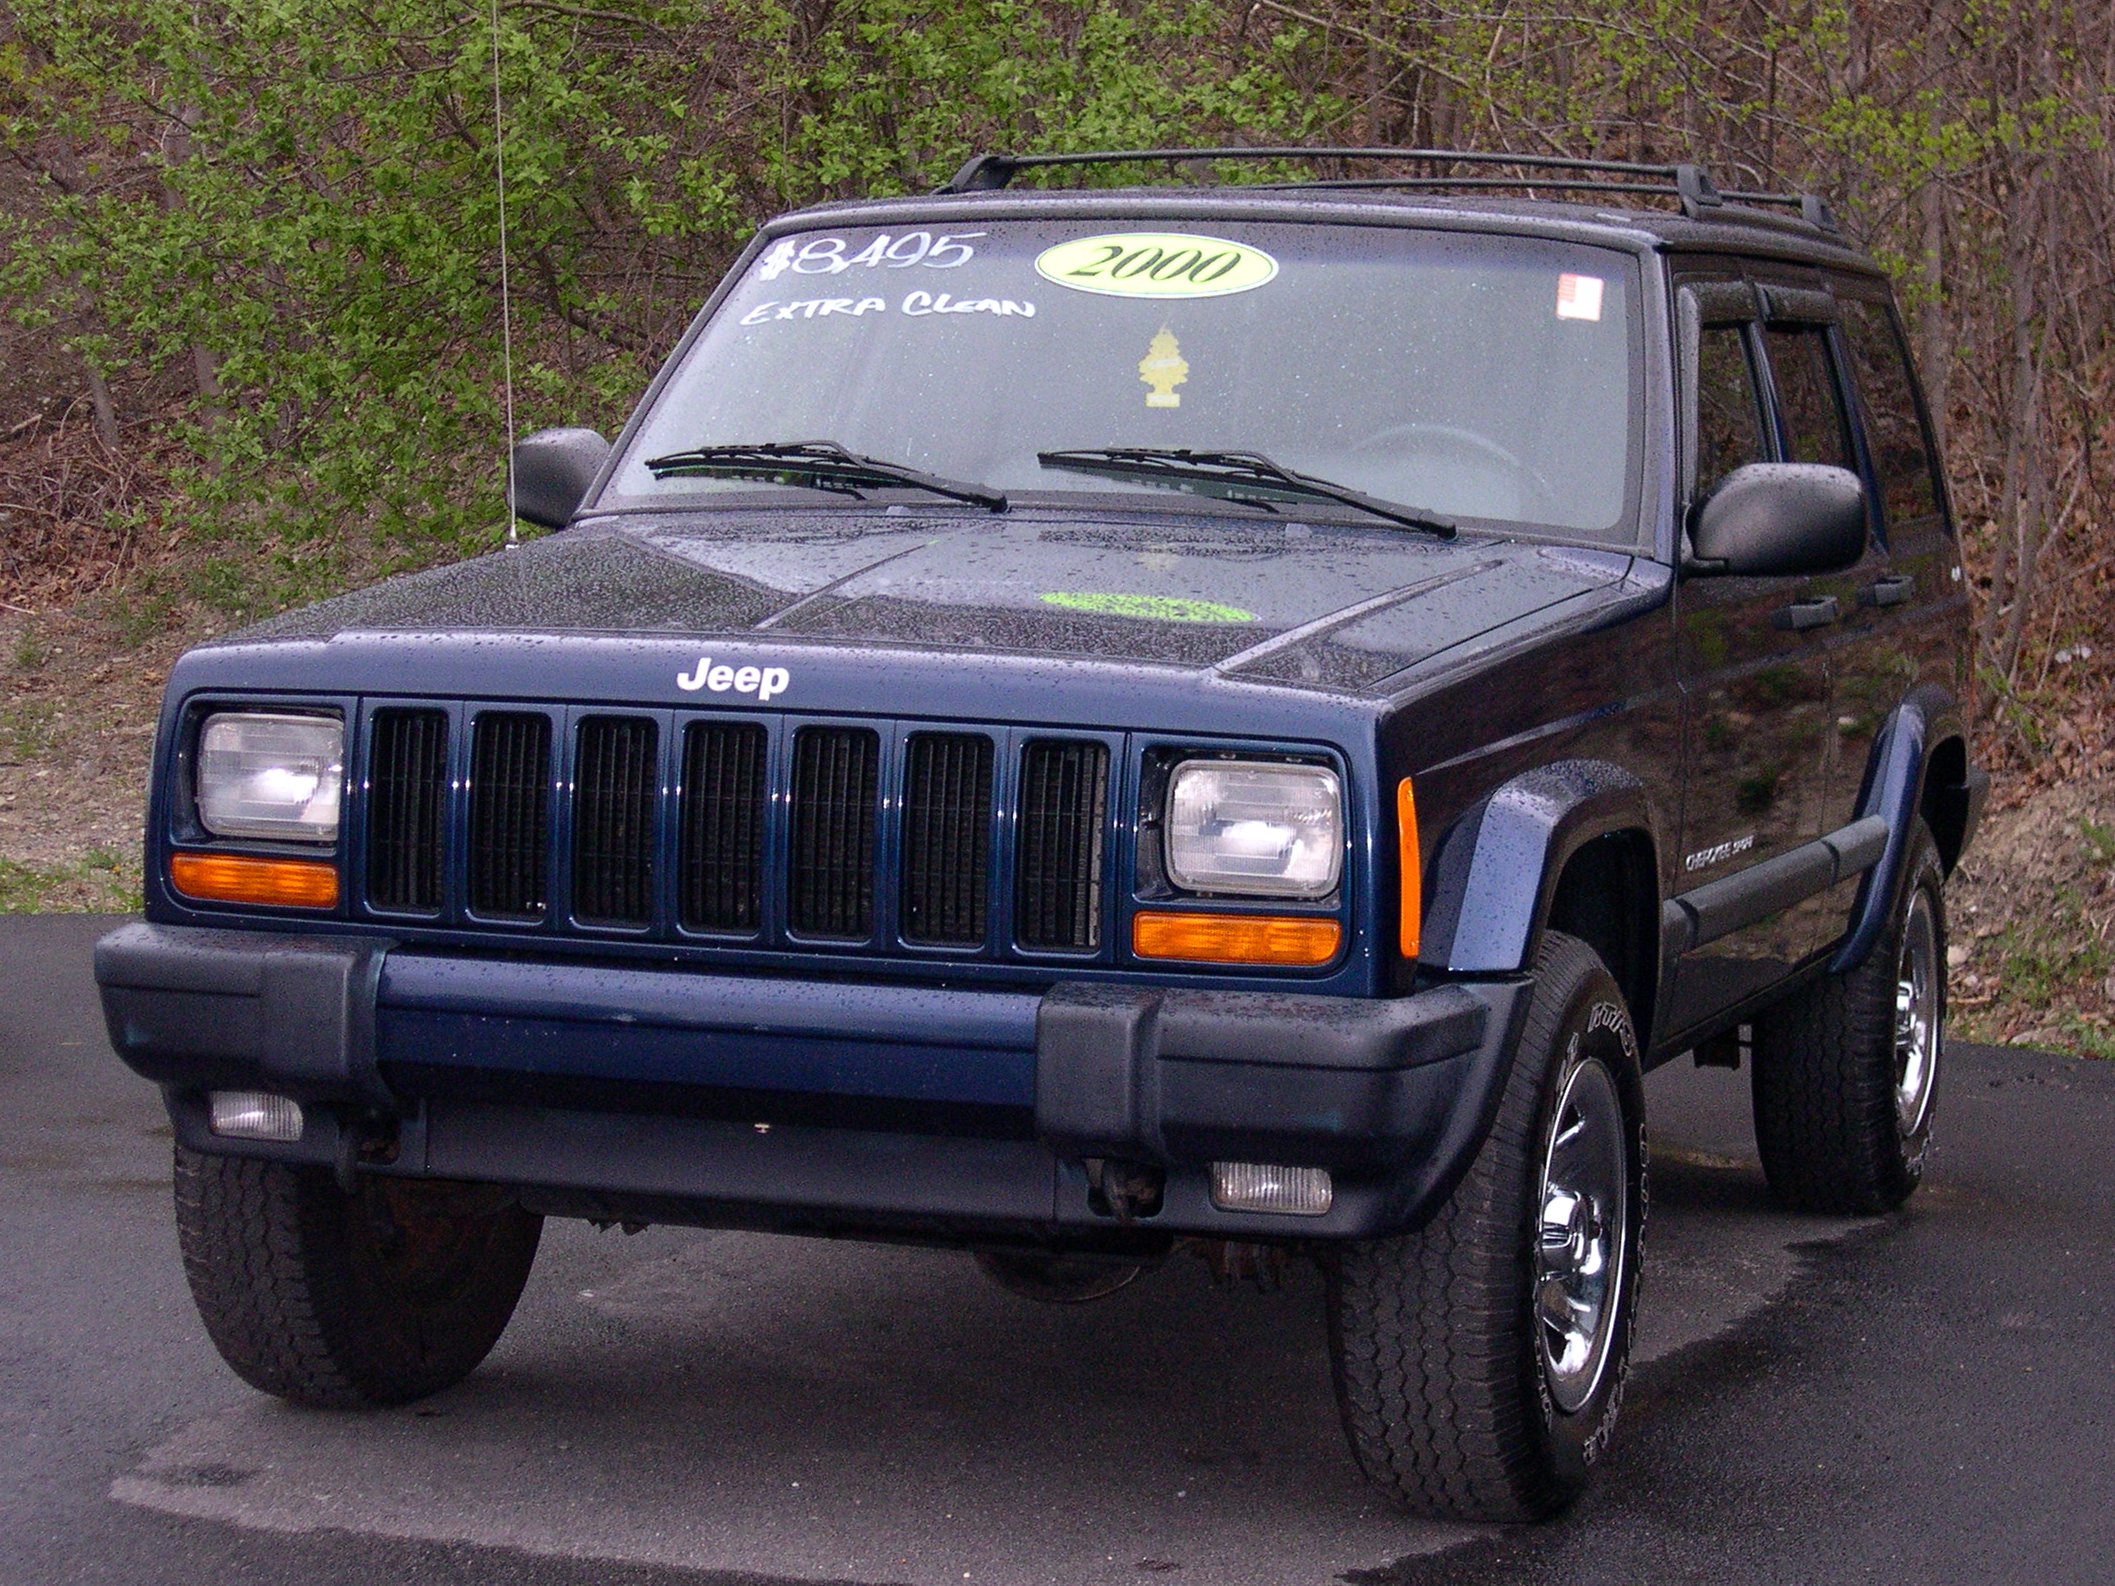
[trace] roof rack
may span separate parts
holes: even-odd
[[[1569,175],[1461,176],[1440,175],[1322,180],[1299,184],[1302,188],[1450,188],[1503,189],[1546,188],[1676,197],[1687,217],[1740,218],[1725,212],[1729,204],[1771,204],[1795,207],[1803,221],[1831,234],[1838,229],[1827,203],[1813,195],[1740,191],[1722,193],[1698,163],[1664,164],[1436,149],[1351,147],[1218,147],[1019,155],[991,151],[973,156],[940,191],[943,195],[995,191],[1006,188],[1020,170],[1043,167],[1220,160],[1365,160],[1510,167],[1527,172],[1578,173]]]
[[[1785,194],[1741,190],[1725,192],[1722,196],[1729,202],[1748,205],[1765,204],[1785,205],[1797,209],[1802,220],[1819,230],[1832,234],[1839,233],[1840,227],[1832,208],[1824,198],[1811,193]]]

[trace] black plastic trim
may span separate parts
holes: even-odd
[[[376,1071],[374,1010],[380,965],[391,944],[385,940],[307,937],[135,923],[122,927],[97,943],[95,967],[111,1043],[126,1064],[151,1081],[205,1088],[268,1088],[302,1101],[353,1098],[384,1106],[391,1100]]]
[[[1086,1189],[1086,1159],[1105,1156],[1165,1164],[1169,1195],[1155,1227],[1236,1237],[1321,1239],[1380,1236],[1414,1226],[1448,1195],[1487,1134],[1533,982],[1525,978],[1455,983],[1388,1000],[1224,990],[1059,984],[1035,1003],[1036,1080],[1033,1109],[931,1098],[894,1100],[601,1080],[517,1071],[471,1073],[422,1055],[384,1074],[377,1067],[376,1009],[385,941],[302,938],[139,924],[123,927],[99,943],[96,966],[113,1043],[130,1066],[166,1087],[172,1117],[198,1149],[287,1160],[323,1160],[350,1119],[385,1111],[396,1119],[396,1154],[360,1162],[359,1170],[534,1186],[558,1196],[667,1197],[673,1220],[811,1231],[876,1232],[935,1217],[955,1232],[1057,1227],[1101,1238],[1114,1225]],[[1328,1167],[1339,1179],[1333,1211],[1312,1221],[1223,1212],[1210,1203],[1207,1169],[1217,1159]],[[215,1088],[269,1088],[313,1106],[303,1140],[284,1145],[216,1139],[201,1133],[200,1093]],[[931,1034],[977,1046],[1003,1038],[1020,1010],[978,1004],[937,1010],[954,1024]],[[781,1000],[816,1012],[820,984],[743,982],[764,1026]],[[455,988],[491,1024],[534,1020],[533,1006]],[[875,1039],[911,1035],[892,1021]]]
[[[1965,854],[1972,844],[1977,833],[1991,792],[1992,784],[1990,773],[1984,769],[1971,767],[1967,772],[1964,784],[1967,797],[1967,804],[1960,843],[1961,852]]]
[[[1772,917],[1845,880],[1871,869],[1885,852],[1890,829],[1885,817],[1875,815],[1860,819],[1832,833],[1671,899],[1663,908],[1663,932],[1678,952],[1688,952]]]
[[[1399,1164],[1444,1128],[1432,1107],[1480,1109],[1480,1097],[1504,1070],[1512,1018],[1528,981],[1491,981],[1440,986],[1407,998],[1382,1000],[1075,984],[1056,987],[1042,999],[1037,1021],[1037,1134],[1062,1155],[1168,1162],[1228,1159],[1369,1168]],[[1473,1074],[1450,1074],[1442,1086],[1431,1085],[1431,1070],[1472,1057]]]

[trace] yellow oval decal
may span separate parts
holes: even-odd
[[[1270,254],[1247,244],[1195,234],[1123,233],[1076,239],[1049,247],[1036,258],[1036,271],[1048,281],[1068,288],[1108,295],[1157,299],[1203,298],[1242,292],[1267,284],[1278,272],[1278,263]]]

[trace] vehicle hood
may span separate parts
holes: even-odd
[[[1189,517],[1111,519],[1018,512],[999,519],[981,514],[786,516],[724,511],[707,516],[604,519],[464,563],[408,576],[273,619],[226,641],[328,641],[364,635],[518,633],[767,640],[1149,663],[1211,671],[1225,678],[1358,693],[1431,656],[1622,579],[1629,556],[1466,535],[1452,542],[1389,527]]]

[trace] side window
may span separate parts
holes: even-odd
[[[1843,301],[1843,331],[1866,422],[1868,444],[1882,496],[1885,522],[1898,525],[1938,514],[1939,508],[1932,461],[1915,401],[1906,356],[1884,307],[1859,301]]]
[[[1785,461],[1853,467],[1846,424],[1831,369],[1826,334],[1819,326],[1769,326],[1765,335],[1784,436]]]
[[[1735,325],[1705,326],[1699,336],[1697,391],[1697,451],[1695,500],[1704,500],[1728,472],[1745,464],[1768,459],[1756,387],[1742,327]]]

